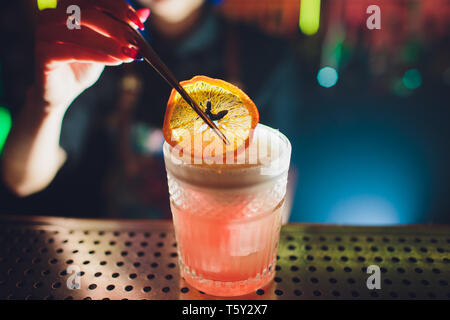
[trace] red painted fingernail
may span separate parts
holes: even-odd
[[[139,29],[144,30],[145,28],[144,24],[141,21],[137,15],[134,11],[129,10],[127,13],[127,17],[137,26],[138,26]]]
[[[147,20],[149,16],[151,11],[147,8],[143,8],[136,11],[136,13],[142,23],[143,23]]]
[[[137,50],[133,48],[126,47],[122,47],[122,50],[123,54],[135,60],[136,60],[140,61],[142,58],[139,54]]]

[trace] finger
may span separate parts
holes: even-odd
[[[130,62],[137,58],[137,51],[134,49],[129,47],[127,43],[121,43],[112,38],[104,36],[88,28],[84,28],[77,30],[68,31],[62,28],[57,28],[48,24],[48,26],[40,26],[37,30],[37,39],[44,47],[46,43],[58,43],[62,44],[67,43],[88,49],[88,48],[93,49],[106,55],[125,62]],[[52,51],[48,51],[47,56],[52,57],[53,53]],[[70,54],[66,59],[71,59]]]
[[[144,31],[145,27],[139,16],[134,8],[124,0],[97,0],[99,6],[107,11],[113,15],[117,18],[128,23],[134,24],[135,26],[140,27],[138,28]]]
[[[82,47],[78,45],[69,43],[49,43],[44,46],[37,46],[37,53],[38,59],[43,60],[47,63],[60,62],[81,62],[90,63],[94,62],[110,66],[114,66],[119,65],[123,62],[98,50],[90,48]],[[49,50],[53,51],[51,58],[45,57],[45,53]]]

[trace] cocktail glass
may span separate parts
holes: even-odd
[[[168,181],[171,208],[177,244],[181,274],[190,285],[208,294],[219,296],[236,296],[251,293],[264,286],[274,278],[282,212],[285,199],[288,172],[291,153],[290,141],[278,131],[259,123],[253,136],[253,141],[244,156],[232,163],[196,164],[191,160],[181,157],[178,152],[166,142],[163,149]]]

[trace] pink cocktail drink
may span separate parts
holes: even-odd
[[[166,142],[164,152],[175,232],[178,246],[181,274],[189,284],[206,293],[219,296],[235,296],[250,293],[267,284],[274,276],[282,212],[284,203],[291,148],[287,138],[275,130],[263,125],[258,125],[252,143],[256,157],[237,163],[213,164],[193,164],[174,155],[170,146]]]

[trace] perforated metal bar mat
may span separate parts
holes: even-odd
[[[150,221],[86,220],[55,218],[0,218],[0,299],[219,299],[202,293],[188,285],[179,275],[177,250],[171,221]],[[271,284],[249,295],[238,297],[244,299],[450,299],[450,227],[347,227],[292,224],[282,227],[276,276]],[[380,266],[381,289],[368,290],[366,283],[370,275],[366,272],[369,265]],[[67,280],[76,273],[78,267],[80,274],[80,289],[67,288]]]

